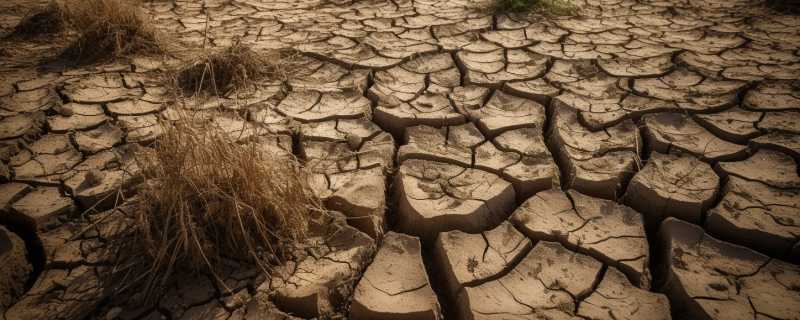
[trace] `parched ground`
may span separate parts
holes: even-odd
[[[143,8],[166,34],[195,46],[222,47],[239,40],[259,51],[289,47],[301,51],[304,67],[284,82],[261,83],[260,88],[205,101],[174,101],[157,75],[177,61],[134,56],[103,64],[74,68],[39,67],[39,60],[55,55],[66,43],[62,36],[0,42],[0,306],[0,319],[288,319],[293,318],[424,319],[800,319],[800,17],[773,11],[756,0],[578,0],[581,17],[490,15],[482,3],[465,0],[181,0],[144,2]],[[298,249],[292,260],[268,276],[231,258],[229,269],[220,279],[205,274],[185,274],[153,305],[133,305],[113,294],[118,287],[104,276],[115,268],[110,240],[130,221],[131,206],[112,209],[117,191],[135,184],[137,167],[130,154],[160,136],[159,121],[172,121],[181,107],[189,107],[234,134],[256,139],[275,152],[295,153],[314,174],[311,183],[328,208],[342,213],[314,220],[310,247]],[[9,34],[34,1],[14,0],[0,2],[0,34]]]

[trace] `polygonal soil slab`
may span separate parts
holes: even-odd
[[[341,309],[355,286],[354,280],[364,269],[375,251],[374,239],[346,224],[345,217],[337,213],[328,214],[320,214],[311,221],[308,240],[301,247],[294,250],[295,260],[289,262],[274,272],[272,281],[266,282],[260,290],[270,290],[273,301],[280,309],[306,318],[323,317]]]
[[[29,113],[19,114],[3,118],[0,122],[0,139],[9,139],[23,137],[27,137],[32,138],[40,133],[44,122],[44,114],[40,112],[36,113]]]
[[[473,84],[498,87],[507,81],[526,80],[540,77],[546,70],[550,58],[546,56],[523,49],[505,49],[490,43],[479,41],[470,44],[456,54],[459,63],[465,71],[464,79],[466,83]]]
[[[466,122],[466,117],[456,111],[447,95],[440,93],[425,92],[410,103],[401,103],[397,105],[379,104],[374,112],[374,121],[396,137],[401,137],[407,127],[418,125],[426,125],[440,127],[442,126],[462,124]]]
[[[622,193],[622,186],[637,169],[638,153],[642,142],[635,124],[628,120],[609,128],[599,131],[592,131],[580,124],[577,118],[576,111],[567,107],[560,106],[555,108],[552,117],[553,122],[548,135],[551,145],[558,150],[558,161],[563,174],[562,184],[575,189],[585,194],[608,199],[617,199]]]
[[[382,245],[376,256],[363,275],[356,288],[350,308],[350,318],[356,320],[364,319],[387,320],[401,319],[408,320],[441,319],[439,301],[430,284],[422,260],[420,243],[418,239],[407,235],[390,232],[385,235]]]
[[[587,254],[605,263],[621,269],[635,285],[646,289],[650,287],[649,256],[649,248],[641,215],[630,208],[611,201],[587,196],[572,189],[566,193],[556,188],[538,193],[520,206],[511,217],[510,221],[529,237],[535,240],[556,241],[567,247]]]
[[[722,191],[724,196],[718,206],[709,211],[709,215],[705,225],[709,232],[723,240],[738,244],[743,245],[768,255],[800,262],[800,189],[782,189],[774,187],[759,181],[747,180],[735,175],[731,175]]]
[[[54,185],[59,183],[61,176],[82,160],[82,156],[80,152],[74,148],[67,134],[49,134],[44,136],[16,155],[12,158],[9,164],[15,173],[15,179],[21,181],[27,181]]]
[[[648,228],[654,228],[665,218],[671,216],[697,224],[701,222],[703,215],[713,204],[719,188],[719,178],[710,165],[689,154],[675,155],[653,152],[644,168],[636,174],[629,184],[623,199],[624,203],[644,214]]]
[[[303,123],[324,121],[340,119],[354,119],[364,117],[370,113],[371,108],[370,101],[354,91],[347,91],[340,93],[322,93],[315,91],[291,91],[280,103],[275,109],[287,117],[291,118]]]
[[[477,125],[486,136],[492,138],[505,131],[525,127],[536,128],[543,130],[545,119],[545,107],[535,101],[510,95],[496,90],[486,104],[482,106],[467,105],[459,108],[462,113],[468,115],[469,119],[477,124]]]
[[[741,158],[746,155],[747,147],[722,140],[698,124],[688,116],[678,113],[660,113],[647,115],[642,118],[646,128],[646,135],[651,150],[666,153],[678,150],[687,152],[706,161],[723,161]]]
[[[752,138],[759,136],[762,133],[758,130],[757,125],[764,115],[762,112],[755,112],[736,107],[734,107],[723,111],[709,114],[701,114],[695,115],[694,119],[702,126],[716,135],[726,140],[742,144],[746,144]]]
[[[58,225],[65,216],[75,211],[76,207],[72,199],[62,194],[57,187],[46,187],[44,186],[35,188],[17,201],[11,207],[13,214],[8,217],[18,222],[33,230],[39,230],[48,229]]]
[[[306,160],[306,166],[312,173],[311,186],[329,209],[339,211],[349,217],[348,223],[376,239],[380,238],[386,228],[386,172],[392,168],[395,151],[395,145],[392,136],[382,130],[373,123],[364,119],[342,120],[305,124],[301,128],[301,153]]]
[[[3,261],[0,265],[0,310],[4,311],[12,305],[24,292],[26,284],[32,271],[32,267],[27,258],[28,255],[25,244],[19,236],[0,225],[0,261]]]
[[[135,185],[141,182],[141,172],[132,154],[138,150],[132,146],[124,146],[116,149],[107,150],[88,157],[71,171],[64,175],[64,184],[76,200],[85,208],[93,208],[99,211],[106,210],[119,204],[125,196],[129,195]]]
[[[433,254],[440,272],[444,276],[448,294],[450,299],[455,299],[461,290],[465,287],[474,287],[492,279],[506,272],[518,263],[520,259],[528,253],[532,246],[532,241],[517,231],[509,222],[504,222],[495,228],[478,234],[471,234],[456,230],[440,233],[434,245]]]
[[[778,260],[772,259],[743,247],[718,240],[704,233],[700,227],[673,218],[669,218],[662,223],[659,233],[662,243],[662,260],[665,264],[665,281],[661,292],[665,292],[669,297],[676,315],[679,319],[796,319],[800,311],[800,267]]]
[[[460,74],[450,55],[445,53],[431,55],[425,55],[409,61],[399,66],[386,70],[379,71],[375,73],[374,85],[368,90],[368,96],[382,106],[397,106],[403,103],[413,103],[425,93],[444,93],[460,85]]]
[[[96,103],[104,103],[120,101],[141,96],[143,92],[141,88],[126,88],[122,77],[117,73],[104,73],[100,74],[90,75],[68,81],[62,90],[62,94],[66,96],[71,102],[85,103],[89,104]]]
[[[766,149],[758,151],[746,160],[734,162],[720,162],[716,165],[720,172],[747,180],[760,182],[775,188],[784,189],[800,189],[800,178],[797,165],[793,159],[784,153]]]
[[[84,104],[70,103],[59,107],[61,111],[59,115],[49,117],[47,122],[51,131],[59,133],[63,133],[69,131],[76,131],[90,129],[96,127],[110,119],[105,113],[101,105],[97,104]]]
[[[747,84],[741,81],[721,80],[705,77],[688,69],[680,68],[664,76],[657,78],[634,79],[633,90],[647,96],[666,101],[672,101],[682,110],[708,112],[736,104],[737,92]]]
[[[397,174],[394,187],[397,204],[397,230],[432,240],[438,232],[458,230],[475,233],[494,227],[504,220],[513,208],[515,200],[514,190],[511,184],[494,174],[484,171],[450,164],[413,159],[403,162]]]
[[[800,161],[800,134],[787,133],[783,132],[773,132],[751,140],[751,144],[757,147],[777,150],[791,155],[796,161]]]
[[[60,320],[84,319],[98,308],[99,303],[111,293],[108,286],[107,275],[112,271],[106,266],[114,264],[112,256],[116,254],[118,248],[110,249],[107,245],[109,239],[116,239],[129,230],[132,220],[123,212],[128,208],[123,206],[114,210],[86,216],[87,220],[79,223],[67,222],[53,229],[38,233],[42,245],[46,263],[42,271],[31,288],[20,298],[18,302],[5,311],[5,319],[24,320],[51,319]],[[85,236],[92,233],[92,237]]]
[[[419,159],[443,162],[485,170],[501,176],[512,183],[519,197],[528,197],[539,191],[547,189],[558,183],[558,170],[540,135],[535,128],[524,128],[507,131],[497,138],[497,145],[485,139],[480,130],[471,122],[463,125],[440,128],[425,126],[418,126],[407,128],[405,136],[406,144],[400,147],[398,157],[401,162],[410,159]]]
[[[568,319],[572,315],[579,300],[589,295],[593,289],[593,284],[600,280],[602,264],[586,255],[575,253],[556,243],[541,241],[508,273],[498,279],[487,282],[475,287],[467,287],[461,292],[458,302],[458,311],[460,319],[535,319],[539,318]]]
[[[744,98],[743,105],[749,109],[761,111],[772,111],[791,110],[800,111],[800,94],[797,89],[798,85],[798,81],[763,81],[756,87],[748,92]]]
[[[625,275],[613,267],[609,267],[604,274],[603,279],[592,294],[581,302],[578,308],[577,315],[584,318],[600,320],[617,320],[621,319],[632,320],[671,320],[669,300],[665,295],[650,292],[631,285]]]

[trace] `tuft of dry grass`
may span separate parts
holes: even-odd
[[[271,50],[264,52],[256,52],[237,40],[230,46],[204,54],[195,59],[179,70],[174,77],[178,88],[185,93],[191,93],[196,94],[200,92],[209,93],[218,95],[226,93],[233,89],[242,89],[252,86],[255,82],[265,80],[286,80],[296,67],[296,61],[300,54],[296,51],[288,49],[282,50]]]
[[[137,236],[141,241],[150,265],[148,287],[154,289],[166,282],[175,270],[187,269],[215,274],[224,257],[256,263],[263,268],[269,268],[269,262],[276,262],[293,244],[303,240],[307,232],[309,216],[322,208],[321,202],[315,195],[308,184],[308,176],[294,158],[273,155],[254,143],[242,143],[205,121],[180,120],[173,125],[165,125],[165,132],[156,142],[151,153],[138,158],[146,181],[138,192],[141,207],[136,217]]]
[[[64,19],[77,34],[77,39],[62,53],[62,57],[80,63],[86,63],[123,56],[127,54],[138,53],[161,53],[164,49],[164,41],[150,19],[141,13],[134,0],[60,0],[60,6]]]
[[[29,12],[20,22],[15,28],[12,35],[24,38],[28,38],[40,35],[57,33],[65,30],[64,13],[60,5],[55,1],[51,1],[44,7],[34,11]]]
[[[515,12],[519,13],[526,12],[535,12],[560,16],[568,16],[578,14],[578,7],[568,0],[495,0],[491,9],[496,13],[504,13]]]

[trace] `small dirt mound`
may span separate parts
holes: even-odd
[[[307,233],[309,214],[322,208],[320,201],[311,190],[306,173],[293,158],[272,155],[254,143],[243,143],[203,121],[180,120],[173,125],[165,125],[165,133],[155,144],[153,151],[139,158],[146,180],[139,192],[141,209],[137,215],[138,238],[142,240],[144,252],[150,259],[151,284],[155,285],[169,278],[174,270],[193,270],[214,274],[224,257],[253,262],[267,269],[270,262],[279,262],[285,250],[304,238]]]
[[[16,27],[11,35],[16,37],[29,38],[45,34],[52,34],[60,32],[65,29],[64,14],[60,6],[54,1],[39,10],[33,11],[26,15]]]
[[[77,32],[77,38],[62,54],[62,58],[79,63],[89,63],[135,53],[159,53],[163,51],[163,41],[150,20],[143,15],[133,1],[117,0],[64,0],[62,7],[66,20],[74,31]]]
[[[255,81],[268,80],[285,80],[295,67],[295,61],[300,56],[299,52],[290,49],[280,50],[272,50],[265,52],[256,52],[237,41],[232,45],[223,49],[203,55],[178,71],[175,79],[177,87],[182,91],[189,94],[203,92],[203,93],[219,95],[237,88],[245,88],[252,85]]]

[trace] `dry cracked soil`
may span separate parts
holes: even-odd
[[[255,139],[274,152],[295,154],[311,172],[311,186],[334,214],[313,219],[307,247],[297,249],[286,263],[267,274],[231,258],[221,279],[207,274],[182,274],[152,305],[132,305],[111,295],[116,285],[103,276],[113,269],[112,238],[130,225],[134,208],[113,202],[118,190],[127,190],[138,183],[134,153],[163,134],[159,122],[176,120],[178,105],[157,75],[177,62],[136,55],[89,66],[58,68],[39,65],[66,45],[60,38],[2,39],[0,55],[0,320],[153,319],[592,319],[800,319],[800,16],[779,12],[756,0],[575,0],[581,15],[570,17],[490,13],[481,0],[174,0],[142,2],[141,7],[161,31],[195,46],[224,47],[238,40],[259,52],[284,48],[298,49],[302,67],[286,80],[260,83],[257,88],[191,104],[195,110],[229,132]],[[5,0],[0,3],[0,36],[9,35],[27,11],[47,1]]]

